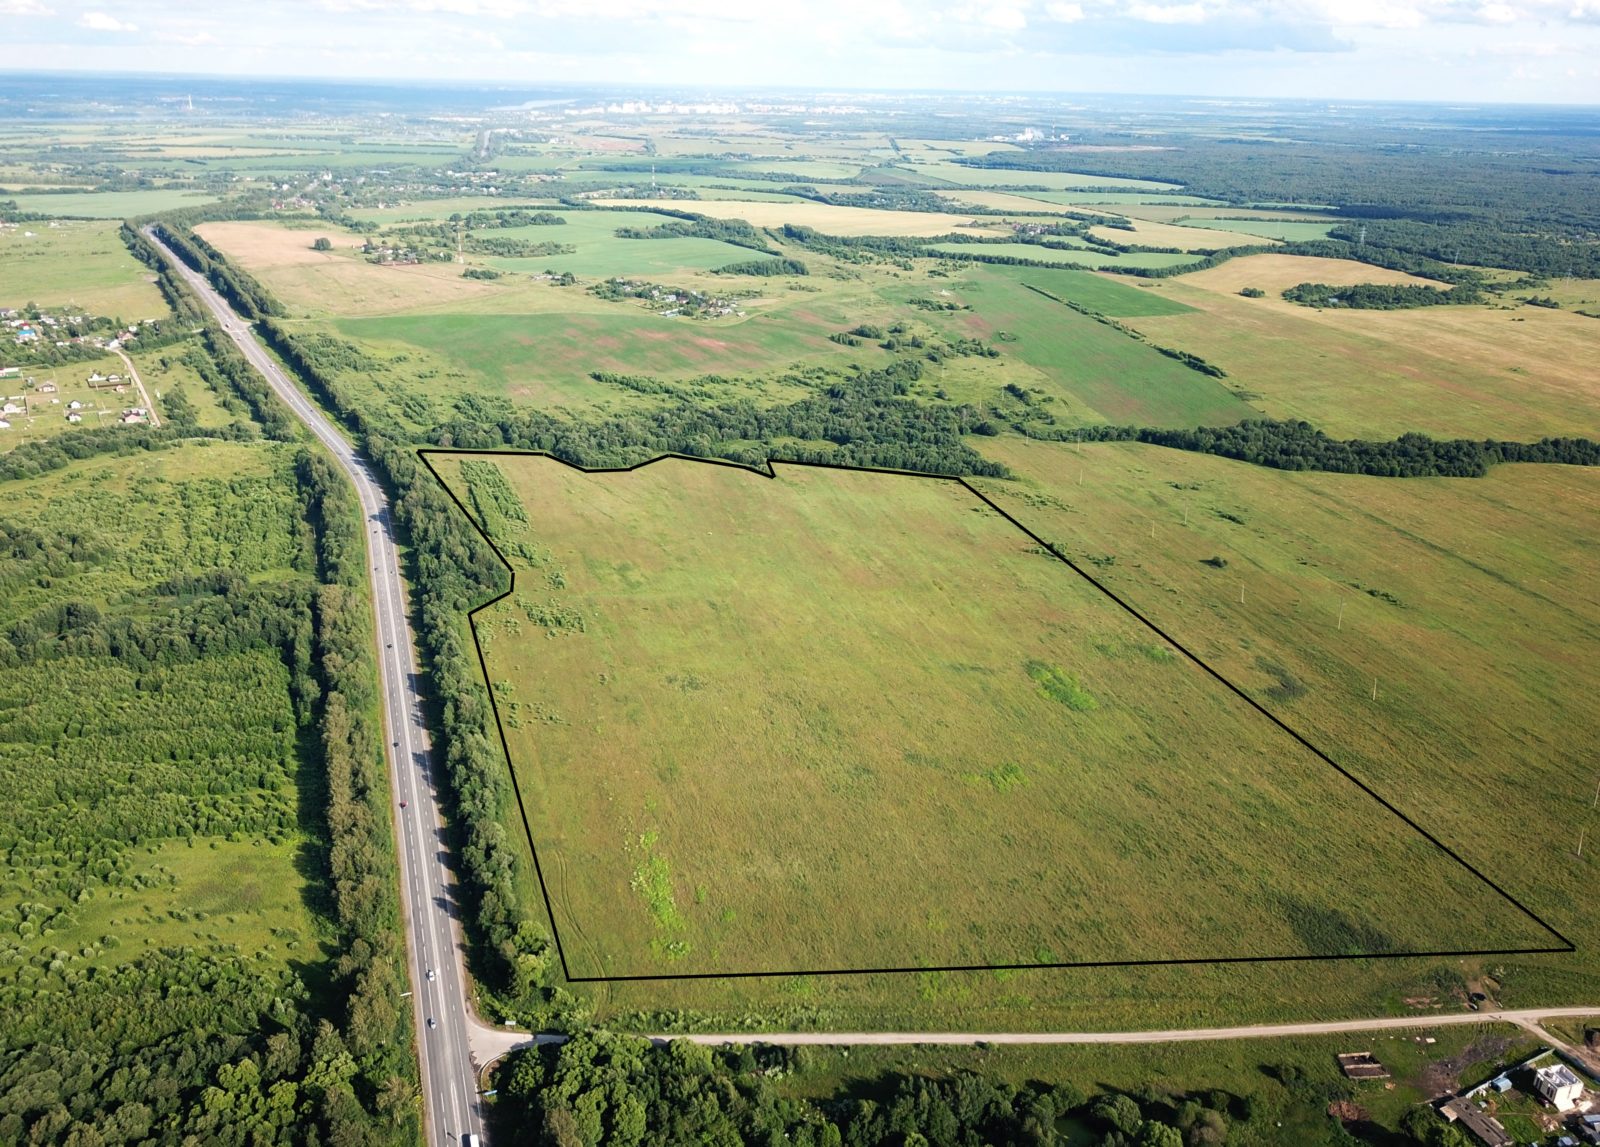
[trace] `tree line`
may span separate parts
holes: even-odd
[[[628,1147],[648,1143],[750,1144],[801,1147],[976,1147],[986,1144],[1056,1147],[1067,1142],[1057,1121],[1069,1115],[1103,1147],[1205,1147],[1226,1142],[1234,1126],[1266,1121],[1255,1100],[1218,1090],[1171,1094],[1145,1088],[1132,1093],[1109,1092],[1090,1100],[1076,1084],[1032,1081],[1020,1086],[967,1071],[944,1076],[885,1073],[813,1098],[797,1098],[785,1080],[804,1080],[814,1068],[814,1053],[806,1047],[740,1046],[708,1047],[677,1039],[657,1048],[640,1037],[588,1031],[560,1045],[516,1050],[496,1071],[495,1135],[506,1142],[564,1147]]]
[[[1438,305],[1464,305],[1480,303],[1484,298],[1483,293],[1470,286],[1458,286],[1446,292],[1432,286],[1413,284],[1362,284],[1342,286],[1312,283],[1302,283],[1282,291],[1282,298],[1308,307],[1383,310],[1406,309]]]
[[[1545,438],[1533,443],[1468,439],[1438,440],[1412,432],[1389,441],[1335,440],[1306,422],[1262,419],[1225,427],[1178,429],[1103,426],[1069,430],[1053,428],[1046,432],[1029,427],[1030,436],[1075,441],[1139,442],[1192,452],[1215,455],[1281,470],[1314,471],[1394,477],[1481,477],[1495,464],[1522,462],[1589,466],[1600,465],[1600,444],[1586,438]]]

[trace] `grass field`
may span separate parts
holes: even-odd
[[[20,211],[78,218],[126,219],[189,206],[197,206],[216,201],[217,196],[203,192],[180,189],[116,192],[98,192],[63,194],[19,194],[6,197],[15,200]]]
[[[1136,244],[1157,247],[1173,247],[1185,251],[1204,249],[1218,249],[1263,243],[1256,235],[1237,233],[1233,230],[1198,226],[1181,226],[1139,219],[1130,219],[1134,229],[1132,233],[1116,228],[1097,227],[1090,230],[1090,235],[1116,243]]]
[[[1160,192],[1181,190],[1177,184],[1075,173],[970,167],[949,162],[914,162],[907,167],[919,176],[959,186],[978,187],[1039,187],[1057,190],[1091,190],[1108,187],[1133,191]]]
[[[1335,222],[1326,222],[1282,219],[1276,220],[1266,219],[1195,218],[1182,225],[1206,228],[1211,231],[1236,232],[1245,235],[1294,242],[1309,241],[1327,238]]]
[[[1061,425],[1120,424],[1188,426],[1232,424],[1257,413],[1217,379],[1192,370],[1133,339],[1028,288],[1030,284],[1104,313],[1182,316],[1164,293],[1126,285],[1108,276],[1043,268],[974,265],[949,282],[950,300],[972,306],[971,312],[953,312],[950,322],[960,333],[992,340],[1002,348],[1002,362],[1018,361],[1032,370],[1023,382],[1059,400],[1051,413]],[[981,369],[971,391],[947,382],[946,389],[955,396],[988,399],[1000,384],[991,369]]]
[[[1070,206],[1083,206],[1100,204],[1114,206],[1171,205],[1190,207],[1227,206],[1222,201],[1170,192],[1138,192],[1069,190],[1065,191],[1024,191],[1015,194],[1044,202]]]
[[[1096,570],[1096,576],[1380,791],[1585,947],[1589,930],[1581,892],[1594,877],[1594,860],[1573,856],[1577,834],[1600,826],[1590,805],[1596,778],[1583,761],[1600,725],[1587,699],[1600,683],[1585,650],[1600,633],[1600,606],[1591,589],[1600,582],[1600,472],[1566,467],[1504,465],[1482,479],[1388,479],[1272,471],[1205,456],[1132,445],[1073,446],[1007,440],[985,448],[1019,474],[1020,482],[980,482],[1023,521]],[[1552,967],[1588,968],[1579,957],[1552,958]]]
[[[566,213],[567,225],[501,229],[489,233],[498,238],[556,242],[576,246],[576,252],[569,255],[488,259],[490,265],[504,269],[536,273],[546,270],[569,271],[588,276],[634,275],[671,276],[765,257],[755,250],[705,238],[626,239],[615,236],[617,229],[627,227],[648,229],[672,222],[672,217],[649,212],[575,212]],[[703,214],[716,215],[710,209]]]
[[[779,227],[785,224],[813,227],[824,234],[846,236],[876,235],[897,236],[938,236],[967,230],[979,234],[1009,232],[1009,226],[997,217],[886,210],[834,205],[796,199],[786,202],[699,201],[686,204],[686,209],[717,219],[742,219],[757,227]],[[640,207],[650,204],[648,200],[607,200],[602,202],[615,206]]]
[[[47,309],[75,305],[91,313],[134,321],[165,316],[167,309],[148,269],[134,260],[120,240],[117,225],[65,219],[56,223],[34,223],[0,229],[0,307],[17,309],[32,301]]]
[[[340,333],[387,350],[403,345],[428,351],[435,361],[470,373],[484,392],[565,404],[597,393],[589,372],[606,371],[674,377],[705,374],[739,375],[797,360],[843,361],[846,351],[826,339],[826,329],[809,328],[784,318],[716,326],[660,316],[614,305],[609,311],[501,315],[449,314],[395,318],[348,319],[335,324]]]
[[[1216,268],[1168,281],[1161,290],[1197,309],[1195,314],[1138,319],[1132,324],[1160,342],[1188,349],[1227,370],[1230,382],[1252,394],[1254,404],[1275,418],[1304,418],[1336,437],[1389,438],[1411,430],[1436,436],[1534,439],[1549,435],[1593,436],[1600,414],[1600,395],[1588,366],[1600,344],[1600,323],[1583,315],[1531,307],[1450,306],[1393,311],[1318,311],[1278,299],[1277,292],[1298,282],[1422,282],[1394,271],[1342,261],[1262,254],[1229,261]],[[1246,299],[1236,293],[1247,285],[1268,291],[1266,298]]]
[[[516,595],[478,616],[490,676],[573,971],[577,976],[1196,958],[1539,944],[1549,939],[1452,861],[1198,671],[956,484],[781,467],[776,482],[727,468],[668,461],[628,475],[580,475],[545,458],[444,466],[468,504],[495,506],[502,544],[526,554]],[[1407,872],[1408,896],[1396,898],[1390,876]]]
[[[1196,261],[1197,255],[1139,252],[1109,255],[1089,250],[1049,248],[1033,244],[1015,243],[997,243],[978,246],[967,244],[937,244],[930,245],[929,250],[953,254],[980,253],[984,255],[1024,259],[1036,262],[1100,269],[1120,266],[1166,268]]]

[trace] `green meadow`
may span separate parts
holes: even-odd
[[[1292,242],[1299,242],[1326,239],[1335,223],[1307,221],[1256,219],[1205,218],[1191,220],[1175,218],[1174,223],[1191,225],[1208,230],[1229,231]]]
[[[1075,173],[998,168],[971,167],[950,162],[918,162],[909,166],[909,171],[933,181],[959,186],[980,187],[1019,187],[1044,188],[1059,191],[1090,189],[1106,187],[1135,192],[1162,192],[1179,190],[1178,185],[1143,180]]]
[[[775,482],[744,471],[670,460],[627,475],[583,475],[545,458],[442,464],[460,496],[488,520],[518,568],[516,592],[476,618],[490,680],[573,974],[601,976],[1384,953],[1549,943],[1548,934],[1263,718],[956,484],[779,466]]]
[[[602,276],[654,276],[705,270],[764,257],[760,252],[711,239],[688,237],[649,239],[621,239],[614,233],[620,228],[654,228],[673,221],[673,217],[647,212],[566,212],[567,225],[500,229],[487,233],[497,238],[568,244],[578,248],[573,254],[518,258],[490,258],[487,264],[505,270],[539,273],[546,270]]]
[[[76,220],[23,223],[14,228],[0,228],[0,307],[17,309],[32,301],[45,309],[78,307],[90,313],[132,321],[166,316],[167,308],[146,267],[134,260],[118,237],[119,224]]]
[[[934,316],[956,332],[989,340],[1001,350],[1001,364],[1020,363],[1019,380],[1056,403],[1048,407],[1057,423],[1067,426],[1111,423],[1184,426],[1233,424],[1256,413],[1219,380],[1186,367],[1149,346],[1029,288],[1034,286],[1092,309],[1108,308],[1114,314],[1182,317],[1186,309],[1159,292],[1080,272],[1004,266],[975,266],[954,276],[939,299],[970,308]],[[988,362],[977,370],[944,384],[953,397],[995,401],[1001,378]]]
[[[1579,763],[1600,729],[1587,699],[1600,683],[1585,649],[1600,633],[1600,611],[1588,590],[1600,576],[1593,553],[1600,544],[1600,475],[1586,468],[1502,465],[1482,479],[1395,479],[1278,471],[1150,446],[1097,444],[1081,447],[1008,440],[984,448],[1018,475],[1014,481],[976,480],[999,503],[1231,679],[1583,947],[1595,941],[1581,903],[1595,864],[1575,851],[1578,837],[1600,825],[1591,806],[1596,778]],[[1525,989],[1572,966],[1571,956],[1518,959]]]
[[[1165,268],[1198,261],[1196,256],[1182,253],[1129,252],[1117,255],[1108,255],[1086,249],[1067,249],[1044,247],[1034,244],[1012,243],[998,243],[978,245],[946,243],[929,245],[931,250],[952,254],[977,254],[1099,269],[1121,266]]]
[[[64,217],[114,219],[131,218],[184,207],[195,206],[216,201],[217,195],[178,188],[130,191],[53,194],[6,193],[5,198],[16,201],[19,210]]]

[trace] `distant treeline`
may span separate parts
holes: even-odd
[[[818,393],[784,406],[763,407],[749,401],[681,402],[664,408],[584,422],[470,394],[456,401],[457,416],[433,430],[430,437],[439,446],[469,448],[507,447],[548,452],[575,465],[589,467],[627,465],[666,453],[725,459],[761,468],[771,459],[830,463],[954,475],[1006,476],[1007,468],[976,453],[962,441],[983,421],[976,408],[923,404],[908,396],[910,384],[921,377],[921,362],[904,358],[879,370],[859,370],[821,387]],[[630,389],[641,389],[642,380],[629,378]]]
[[[1048,437],[1058,440],[1099,441],[1134,441],[1234,459],[1281,470],[1318,471],[1392,477],[1482,477],[1493,464],[1516,462],[1600,466],[1600,443],[1580,438],[1547,438],[1531,443],[1471,439],[1437,440],[1421,434],[1407,434],[1390,441],[1337,440],[1303,421],[1250,420],[1228,427],[1183,430],[1107,426],[1049,432]]]
[[[788,275],[804,276],[810,274],[807,265],[799,260],[787,257],[769,257],[731,263],[713,269],[713,273],[725,275],[777,276]]]
[[[1485,295],[1474,287],[1464,285],[1445,291],[1426,285],[1364,284],[1345,286],[1310,283],[1302,283],[1282,291],[1282,298],[1309,307],[1383,310],[1406,309],[1437,305],[1468,305],[1482,302]]]
[[[1154,180],[1182,184],[1188,193],[1242,205],[1261,202],[1336,206],[1342,215],[1367,221],[1364,246],[1454,263],[1514,269],[1547,276],[1600,277],[1600,240],[1594,224],[1594,204],[1600,201],[1600,147],[1581,136],[1521,133],[1504,145],[1483,134],[1440,132],[1421,146],[1406,140],[1299,139],[1283,143],[1200,139],[1192,136],[1140,137],[1148,149],[1099,152],[1038,147],[955,159],[957,164],[989,170],[1078,172],[1118,178]],[[1358,224],[1341,227],[1335,236],[1353,243],[1361,238]]]
[[[678,212],[671,212],[677,217],[658,225],[648,227],[628,226],[619,227],[615,231],[616,237],[632,239],[701,238],[714,240],[771,254],[776,253],[762,233],[745,221],[734,219],[724,220]]]
[[[568,222],[564,215],[548,211],[530,211],[523,209],[506,209],[508,210],[473,211],[465,215],[461,221],[470,229],[517,228],[515,227],[564,225]]]

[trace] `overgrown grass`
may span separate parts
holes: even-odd
[[[523,592],[480,615],[492,677],[565,719],[508,726],[513,759],[573,971],[586,975],[1153,958],[1214,954],[1390,951],[1472,943],[1485,918],[1532,943],[1539,938],[1457,866],[1376,805],[1351,804],[1347,782],[1162,646],[1062,564],[1030,553],[1021,534],[953,484],[779,467],[776,483],[731,469],[669,460],[629,474],[579,474],[547,458],[509,457],[495,462],[520,499],[529,523],[511,531],[548,549],[566,584],[540,593],[540,614],[566,609],[586,620],[558,641],[531,641]],[[955,993],[988,1000],[1004,980],[930,980],[920,992],[935,1007]],[[1430,893],[1397,901],[1383,874],[1399,871]],[[839,1002],[856,991],[831,979],[809,995]],[[438,460],[449,481],[466,485],[455,460]],[[1246,893],[1229,874],[1251,873]]]

